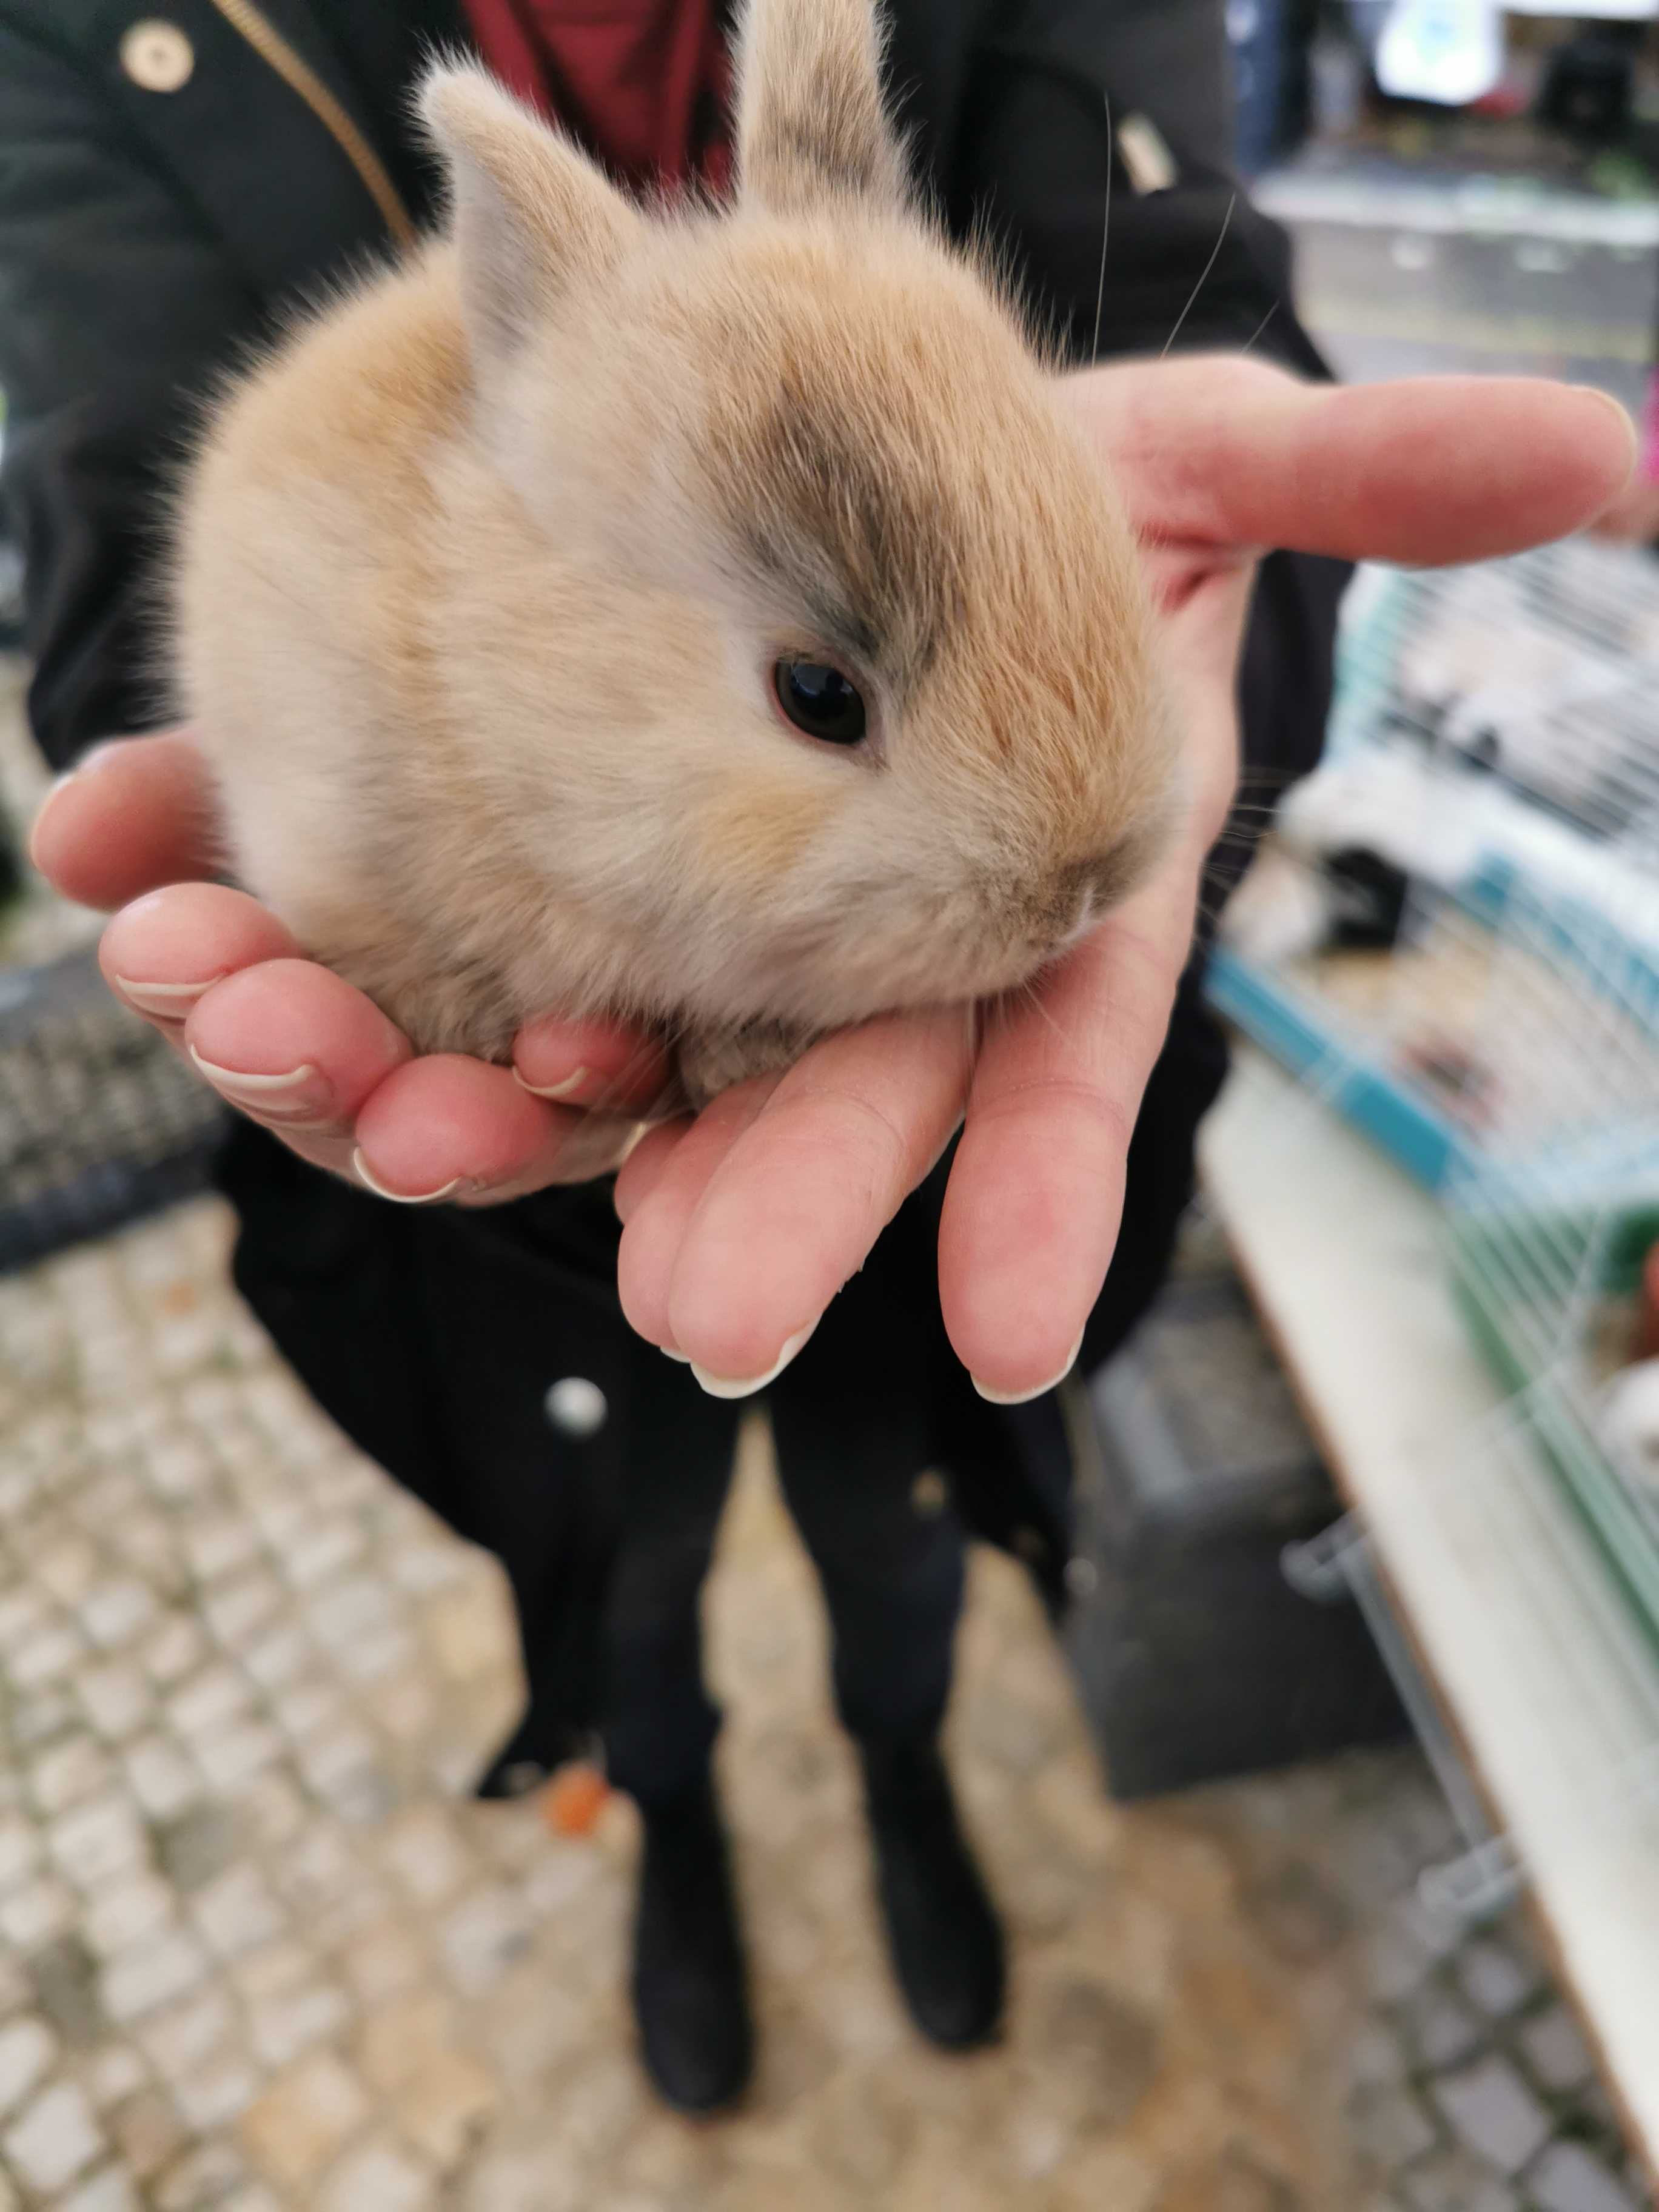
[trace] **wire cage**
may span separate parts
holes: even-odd
[[[1328,767],[1285,810],[1291,866],[1328,883],[1372,838],[1396,878],[1388,931],[1344,949],[1340,931],[1264,949],[1243,931],[1218,962],[1218,1003],[1304,1078],[1311,1093],[1366,1127],[1443,1200],[1455,1291],[1477,1342],[1509,1394],[1510,1426],[1570,1493],[1614,1565],[1647,1634],[1659,1641],[1659,1463],[1608,1422],[1609,1394],[1642,1352],[1644,1267],[1659,1248],[1659,566],[1644,556],[1577,542],[1445,574],[1371,574],[1346,635]]]
[[[1659,1135],[1650,1122],[1645,1129],[1626,1124],[1534,1156],[1492,1157],[1471,1173],[1458,1173],[1449,1190],[1448,1221],[1456,1294],[1478,1342],[1508,1389],[1521,1425],[1582,1509],[1654,1639],[1659,1639],[1659,1470],[1635,1436],[1620,1434],[1607,1417],[1618,1378],[1636,1359],[1643,1260],[1659,1245]]]
[[[76,1242],[108,1231],[204,1186],[210,1160],[224,1127],[225,1111],[156,1034],[115,1002],[100,976],[92,949],[80,947],[40,964],[0,969],[0,1273],[17,1269]]]
[[[1343,895],[1376,890],[1376,875],[1352,880],[1353,848],[1375,843],[1394,882],[1388,929],[1333,957],[1313,943],[1252,948],[1233,927],[1215,965],[1222,1006],[1315,1084],[1340,1088],[1342,1103],[1431,1185],[1492,1149],[1659,1102],[1659,569],[1645,556],[1575,541],[1513,559],[1437,574],[1368,570],[1353,594],[1325,765],[1281,809],[1282,854]]]
[[[1447,572],[1381,573],[1370,610],[1350,628],[1345,651],[1344,691],[1332,729],[1333,749],[1399,736],[1431,744],[1598,840],[1620,845],[1651,832],[1659,820],[1659,743],[1656,743],[1654,683],[1659,673],[1659,572],[1644,555],[1575,539],[1516,557]]]

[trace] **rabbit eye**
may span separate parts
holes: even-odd
[[[773,686],[779,706],[788,721],[805,734],[826,743],[848,746],[860,743],[866,733],[866,708],[861,693],[840,670],[826,664],[786,656],[774,665]]]

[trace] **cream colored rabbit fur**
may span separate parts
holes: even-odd
[[[239,384],[216,411],[184,492],[174,603],[184,705],[218,775],[234,872],[319,957],[370,994],[421,1047],[506,1057],[518,1024],[543,1012],[643,1017],[679,1042],[694,1097],[835,1026],[896,1007],[977,998],[1021,983],[1141,878],[1170,818],[1175,778],[1136,548],[1114,493],[1056,399],[1055,377],[996,278],[918,210],[878,89],[878,27],[866,0],[754,0],[741,29],[735,201],[642,209],[475,67],[439,66],[424,84],[422,111],[453,182],[450,234],[319,313]],[[841,670],[866,701],[869,733],[855,746],[804,736],[780,711],[772,671],[790,656]]]

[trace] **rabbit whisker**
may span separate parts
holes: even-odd
[[[1248,354],[1261,337],[1278,310],[1279,301],[1274,300],[1245,344],[1241,349],[1241,354]]]
[[[1113,126],[1109,94],[1103,94],[1107,137],[1107,158],[1105,198],[1099,276],[1091,361],[1091,367],[1098,361],[1109,232],[1113,183],[1114,150]]]
[[[1217,240],[1193,290],[1160,354],[1160,359],[1167,356],[1218,259],[1237,206],[1238,195],[1236,191],[1231,198]]]

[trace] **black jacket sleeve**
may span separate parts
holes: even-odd
[[[1233,128],[1221,0],[1016,0],[986,39],[972,88],[965,187],[1000,232],[1018,217],[1013,240],[1020,262],[1035,273],[1036,304],[1057,325],[1074,359],[1090,358],[1098,301],[1102,355],[1158,354],[1179,324],[1181,348],[1239,346],[1249,342],[1312,374],[1326,372],[1291,311],[1290,252],[1283,232],[1251,206],[1230,168]],[[1172,157],[1175,180],[1167,190],[1138,192],[1122,156],[1125,127],[1150,121]]]
[[[42,749],[60,767],[96,738],[154,725],[162,714],[153,580],[166,474],[187,441],[197,398],[234,347],[260,329],[259,307],[175,188],[155,175],[93,77],[70,58],[9,24],[0,10],[0,384],[7,410],[0,500],[26,558],[25,648],[34,661],[30,715]]]

